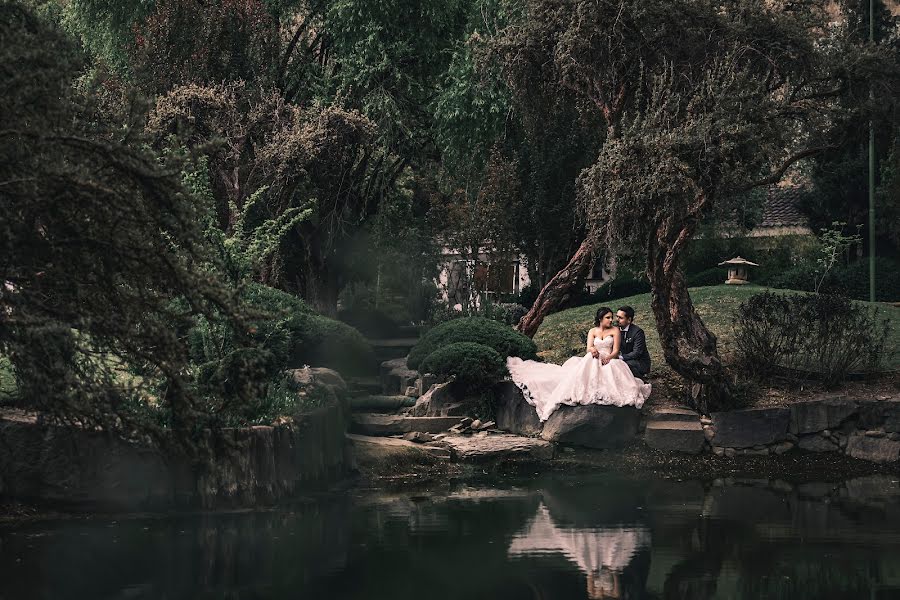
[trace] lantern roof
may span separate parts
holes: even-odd
[[[722,262],[718,266],[736,265],[753,266],[760,266],[739,256],[736,257]]]

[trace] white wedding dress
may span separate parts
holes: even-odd
[[[534,406],[541,421],[545,421],[561,405],[582,405],[593,404],[641,407],[650,394],[652,386],[635,377],[623,360],[614,359],[603,365],[600,360],[587,353],[582,357],[572,357],[561,365],[511,357],[507,358],[507,366],[513,381],[523,392],[527,402]],[[611,355],[614,341],[611,335],[602,340],[595,338],[594,343],[601,357]]]

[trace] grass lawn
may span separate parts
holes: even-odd
[[[600,304],[574,308],[550,315],[544,321],[534,337],[540,356],[547,361],[559,363],[574,355],[583,353],[585,348],[582,338],[593,324],[593,317]],[[726,356],[731,352],[732,336],[732,320],[738,306],[750,296],[763,292],[768,288],[753,285],[735,286],[718,285],[690,289],[690,294],[696,309],[706,325],[718,339],[719,355]],[[635,309],[636,315],[635,321],[646,333],[648,348],[653,364],[653,371],[668,370],[663,358],[650,305],[650,293],[606,302],[613,312],[623,305],[630,305]],[[900,314],[900,308],[878,302],[877,307],[891,318],[892,330],[886,346],[892,354],[888,362],[892,369],[900,368]],[[772,291],[790,293],[803,293],[778,290]]]

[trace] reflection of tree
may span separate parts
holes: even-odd
[[[674,566],[669,573],[664,584],[664,600],[703,600],[715,596],[717,582],[726,550],[721,545],[721,531],[715,531],[709,519],[700,519],[694,531],[695,551],[684,560]]]
[[[650,545],[650,530],[640,525],[633,527],[562,527],[556,523],[547,507],[542,503],[538,508],[534,517],[519,535],[512,540],[508,550],[509,557],[536,555],[561,554],[586,575],[588,598],[631,598],[643,593],[649,562],[645,560],[634,560],[641,554],[647,555]],[[632,573],[632,566],[640,567]]]

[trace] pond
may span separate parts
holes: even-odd
[[[491,485],[463,485],[437,492],[397,494],[356,491],[266,511],[164,516],[92,517],[0,525],[0,600],[50,599],[301,598],[428,600],[467,598],[514,599],[645,598],[779,598],[900,598],[900,486],[896,476],[873,476],[841,482],[793,484],[785,481],[749,480],[679,481],[598,474],[507,480]]]

